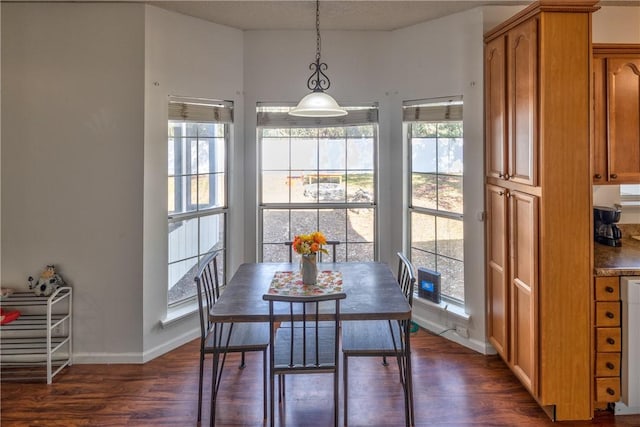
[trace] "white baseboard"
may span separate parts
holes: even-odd
[[[187,332],[143,353],[73,353],[73,364],[143,364],[197,338],[200,333],[199,327],[191,331]]]
[[[463,338],[452,330],[444,333],[441,336],[479,353],[487,355],[496,353],[492,346],[487,343],[486,342],[471,338]],[[448,328],[445,325],[439,324],[419,315],[414,311],[412,318],[412,320],[420,326],[436,334],[439,334]]]

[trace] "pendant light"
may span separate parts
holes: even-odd
[[[321,42],[319,26],[319,0],[316,0],[316,54],[315,61],[308,66],[312,73],[307,82],[307,86],[312,92],[301,99],[297,106],[289,112],[289,115],[307,117],[332,117],[343,116],[348,114],[346,110],[338,105],[334,98],[325,92],[330,86],[330,81],[328,77],[324,72],[327,68],[326,63],[321,62]]]

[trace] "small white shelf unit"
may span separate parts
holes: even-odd
[[[55,375],[59,373],[63,368],[72,364],[72,287],[61,287],[49,296],[37,296],[31,292],[17,292],[0,300],[1,307],[6,311],[18,310],[21,314],[19,318],[7,324],[0,326],[0,365],[2,381],[25,381],[46,379],[47,384],[51,384]]]

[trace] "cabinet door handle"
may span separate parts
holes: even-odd
[[[499,173],[498,176],[500,178],[504,178],[505,175],[503,173]]]
[[[509,180],[510,179],[510,175],[509,174],[505,174],[504,177],[505,180]]]
[[[607,368],[611,370],[612,370],[616,367],[615,366],[613,363],[609,362],[607,362],[606,365]]]
[[[606,286],[605,291],[608,293],[613,293],[614,291],[613,287],[609,286]]]
[[[611,174],[610,177],[612,179],[617,179],[618,175],[617,177],[617,174],[613,173],[615,174]]]
[[[607,311],[605,315],[606,315],[607,318],[612,319],[615,317],[614,313]]]
[[[499,190],[498,195],[501,196],[505,195],[505,192],[504,191],[500,191]]]
[[[611,395],[611,396],[615,395],[615,390],[614,390],[611,388],[607,388],[606,390],[607,394]]]
[[[607,343],[611,345],[614,345],[615,343],[615,339],[614,339],[610,337],[609,336],[606,340]]]
[[[595,174],[594,177],[596,179],[601,179],[602,177],[602,175],[600,174]]]

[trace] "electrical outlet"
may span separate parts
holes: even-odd
[[[455,328],[455,332],[460,336],[465,338],[469,338],[469,333],[468,328],[467,328],[460,326],[456,326]]]

